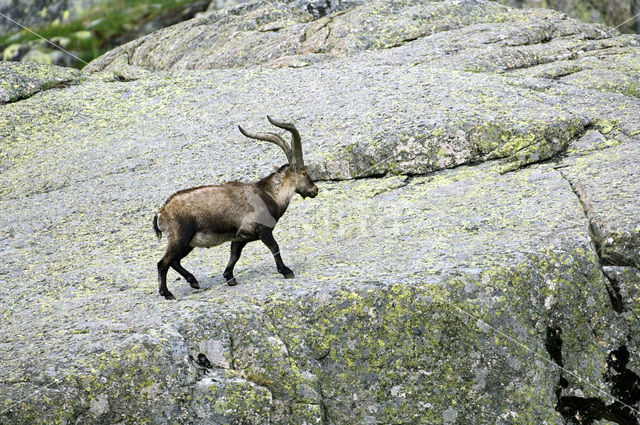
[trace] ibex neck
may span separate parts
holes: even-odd
[[[262,187],[265,191],[269,193],[279,208],[281,217],[285,212],[295,192],[295,187],[289,178],[282,176],[278,176],[276,172],[259,181],[258,185]]]
[[[295,187],[290,183],[288,179],[284,179],[279,186],[278,184],[273,193],[273,195],[276,202],[280,207],[283,214],[286,210],[292,198],[295,193]]]

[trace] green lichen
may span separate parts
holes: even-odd
[[[259,424],[268,422],[271,415],[270,413],[272,401],[271,393],[266,389],[251,382],[240,379],[236,379],[222,383],[213,383],[207,388],[206,393],[202,396],[211,409],[221,417],[232,418],[233,423],[252,424]]]

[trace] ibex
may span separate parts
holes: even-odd
[[[231,286],[238,284],[232,273],[246,243],[259,239],[268,247],[275,259],[277,270],[286,278],[294,278],[294,273],[282,261],[278,245],[272,234],[272,230],[279,219],[285,212],[295,192],[304,198],[317,196],[319,190],[308,174],[304,165],[300,135],[293,124],[277,121],[267,116],[270,123],[291,133],[292,137],[291,147],[280,135],[273,133],[251,133],[238,126],[241,133],[250,138],[274,143],[284,150],[289,163],[282,166],[268,176],[254,183],[245,183],[233,181],[215,185],[201,186],[179,191],[170,196],[153,220],[153,227],[159,239],[165,231],[168,240],[165,253],[157,265],[159,286],[159,293],[167,299],[176,299],[167,288],[166,279],[167,271],[171,267],[186,279],[194,289],[199,289],[195,276],[181,266],[180,261],[196,247],[212,247],[231,241],[230,258],[223,274],[227,284]]]

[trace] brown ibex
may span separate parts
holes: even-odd
[[[292,139],[291,147],[280,135],[273,133],[251,133],[238,126],[241,133],[247,137],[274,143],[284,150],[289,162],[266,177],[254,183],[245,183],[233,181],[220,184],[196,187],[180,191],[170,196],[153,220],[153,227],[159,239],[164,231],[168,241],[165,253],[158,264],[159,293],[167,299],[174,299],[166,284],[167,271],[171,267],[186,279],[192,287],[198,289],[199,285],[195,277],[181,266],[180,261],[190,253],[194,247],[212,247],[230,241],[230,258],[223,275],[230,287],[237,284],[232,272],[246,243],[259,239],[269,248],[275,259],[277,270],[286,278],[294,278],[294,273],[282,261],[278,245],[272,234],[274,226],[286,210],[295,192],[304,197],[315,197],[319,190],[308,174],[303,159],[300,135],[293,124],[277,121],[267,116],[270,123],[291,133]]]

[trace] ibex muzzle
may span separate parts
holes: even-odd
[[[304,198],[317,196],[319,190],[310,177],[304,164],[300,136],[293,124],[281,122],[267,117],[270,123],[291,133],[292,137],[292,146],[277,133],[250,133],[239,127],[243,135],[253,139],[271,142],[281,147],[287,156],[288,164],[282,166],[265,178],[253,183],[244,183],[235,181],[214,185],[196,187],[180,191],[170,196],[153,220],[154,229],[158,237],[166,233],[168,242],[165,253],[157,265],[158,269],[159,293],[167,299],[174,299],[166,284],[167,271],[171,267],[186,279],[194,289],[199,287],[196,277],[181,266],[180,261],[196,247],[211,247],[231,241],[231,252],[229,261],[223,275],[230,286],[238,284],[232,272],[247,242],[260,240],[269,248],[274,257],[278,271],[286,278],[294,278],[294,272],[283,264],[278,245],[273,236],[272,231],[280,217],[284,214],[295,192]]]

